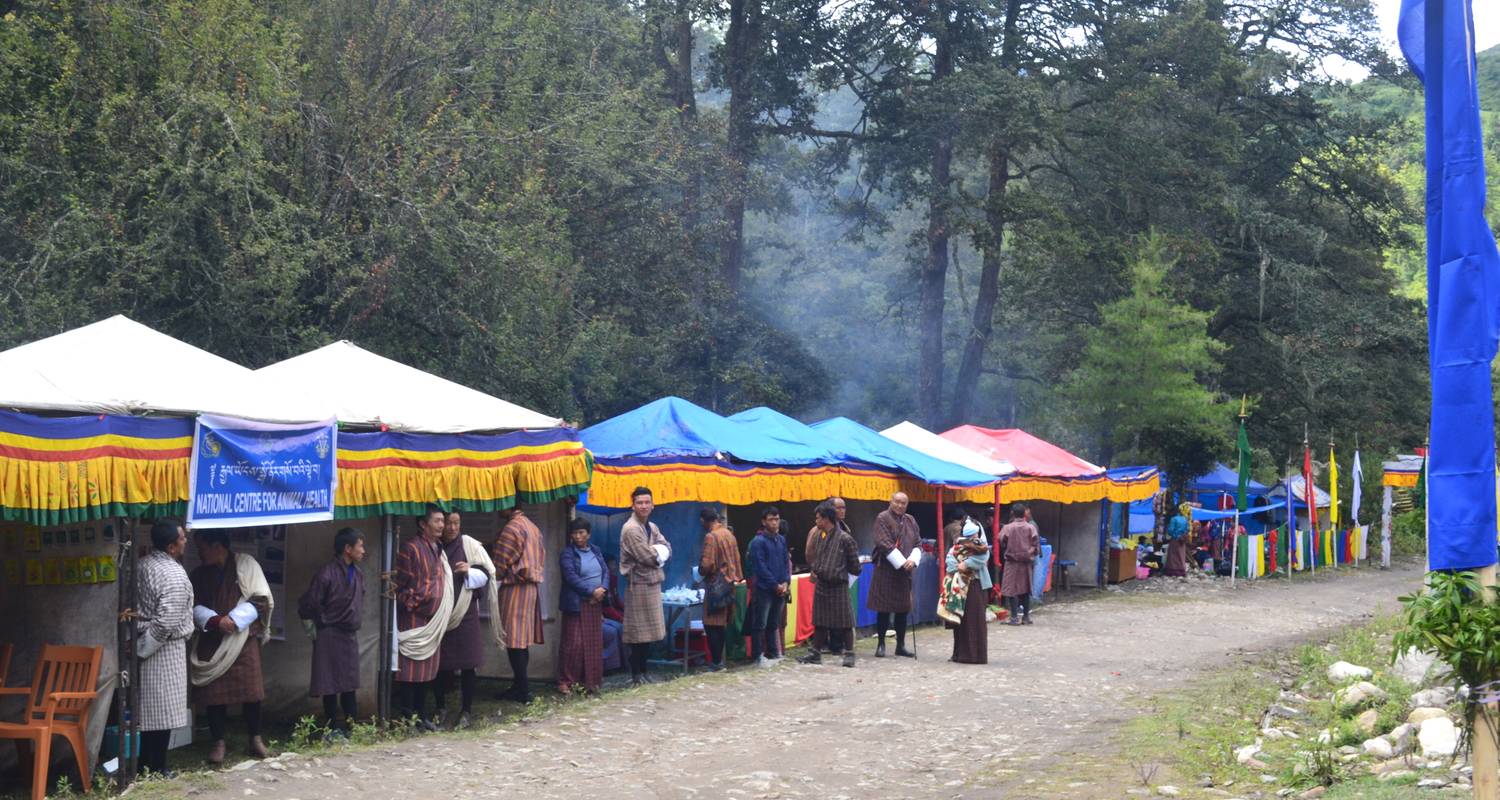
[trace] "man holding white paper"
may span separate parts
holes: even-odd
[[[917,521],[906,512],[910,500],[904,492],[893,494],[888,509],[877,516],[874,531],[874,547],[872,555],[875,564],[871,588],[868,594],[867,607],[876,613],[879,639],[875,655],[884,658],[886,631],[894,624],[897,656],[916,657],[905,646],[907,615],[912,611],[912,576],[921,559],[920,536]]]
[[[665,578],[663,567],[671,555],[671,549],[657,525],[649,519],[654,509],[654,500],[650,488],[638,487],[632,492],[632,516],[623,524],[620,537],[619,573],[630,580],[626,590],[622,640],[630,649],[631,685],[649,682],[647,656],[652,647],[666,637],[661,586]]]

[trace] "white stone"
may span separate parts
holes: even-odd
[[[1181,795],[1181,791],[1178,787],[1170,785],[1163,785],[1157,787],[1156,791],[1159,796],[1168,797],[1176,797]]]
[[[1411,747],[1411,742],[1415,726],[1408,723],[1403,723],[1387,734],[1385,738],[1392,744],[1393,754],[1401,755],[1409,751]]]
[[[1453,723],[1445,716],[1428,719],[1420,724],[1418,738],[1423,758],[1445,758],[1453,756],[1457,745],[1457,731]]]
[[[1419,726],[1427,720],[1437,718],[1444,718],[1448,715],[1444,709],[1435,707],[1418,707],[1409,713],[1407,720],[1408,724],[1415,726]]]
[[[1359,708],[1369,703],[1385,699],[1386,692],[1368,681],[1361,681],[1334,692],[1333,699],[1336,706],[1341,709],[1348,710]]]
[[[1378,712],[1373,709],[1368,709],[1360,714],[1355,720],[1355,726],[1359,731],[1367,736],[1371,736],[1376,733],[1378,721]]]
[[[1372,738],[1364,741],[1362,745],[1364,753],[1373,757],[1381,759],[1388,759],[1394,756],[1394,750],[1390,742],[1383,738]]]
[[[1451,782],[1445,778],[1425,778],[1417,782],[1418,788],[1440,788],[1448,785]]]
[[[1234,753],[1237,763],[1244,765],[1261,751],[1260,743],[1257,743],[1240,747],[1235,749]]]
[[[1327,676],[1330,681],[1336,683],[1341,683],[1351,680],[1366,680],[1374,676],[1373,670],[1344,661],[1337,661],[1328,667]]]
[[[1417,692],[1411,696],[1409,703],[1410,708],[1433,707],[1444,708],[1452,702],[1454,694],[1450,688],[1444,687],[1437,687]]]
[[[1391,668],[1391,673],[1410,685],[1417,687],[1423,686],[1436,661],[1435,654],[1426,653],[1413,648],[1409,648],[1398,657]]]
[[[1272,728],[1266,728],[1261,731],[1262,736],[1269,741],[1276,741],[1281,739],[1285,736],[1280,729]]]
[[[1329,729],[1322,729],[1315,737],[1316,742],[1323,744],[1327,744],[1331,742],[1331,733]]]

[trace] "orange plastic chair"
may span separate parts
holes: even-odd
[[[103,650],[99,647],[48,645],[43,646],[30,687],[0,687],[0,696],[23,696],[27,698],[25,711],[21,723],[0,722],[0,739],[17,739],[18,749],[22,742],[28,742],[33,751],[31,800],[43,800],[46,792],[52,737],[63,736],[72,747],[83,792],[91,791],[91,777],[84,740],[90,709],[97,693],[97,684]]]

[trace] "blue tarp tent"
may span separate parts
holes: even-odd
[[[829,452],[768,428],[757,429],[733,423],[721,416],[681,398],[668,396],[579,431],[584,445],[598,459],[689,457],[707,458],[728,457],[739,460],[769,464],[835,463],[837,459]]]
[[[1187,490],[1194,493],[1224,493],[1235,494],[1238,489],[1238,473],[1222,463],[1216,463],[1213,470],[1192,480],[1188,485]],[[1270,488],[1251,479],[1248,485],[1247,496],[1256,498],[1265,496]]]

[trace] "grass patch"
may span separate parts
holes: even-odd
[[[1371,668],[1376,674],[1369,680],[1387,693],[1386,699],[1370,707],[1377,712],[1376,734],[1383,734],[1404,720],[1407,702],[1414,688],[1388,672],[1392,637],[1401,624],[1398,616],[1390,615],[1347,626],[1322,642],[1305,644],[1288,652],[1230,668],[1165,697],[1152,698],[1149,713],[1132,720],[1123,728],[1121,751],[1143,784],[1206,779],[1213,784],[1272,792],[1279,787],[1341,786],[1376,787],[1363,795],[1330,793],[1324,797],[1406,797],[1412,791],[1403,780],[1382,783],[1363,773],[1363,764],[1339,752],[1339,746],[1359,746],[1369,735],[1356,726],[1357,711],[1336,709],[1330,697],[1341,686],[1327,679],[1327,666],[1340,660]],[[1260,729],[1266,712],[1274,704],[1289,706],[1303,712],[1293,719],[1277,718],[1273,725],[1296,736],[1278,739],[1266,738]],[[1256,742],[1263,740],[1255,759],[1267,765],[1265,769],[1239,764],[1233,751]],[[1329,730],[1329,742],[1318,744],[1318,733]],[[1275,783],[1264,783],[1261,775],[1274,775]]]

